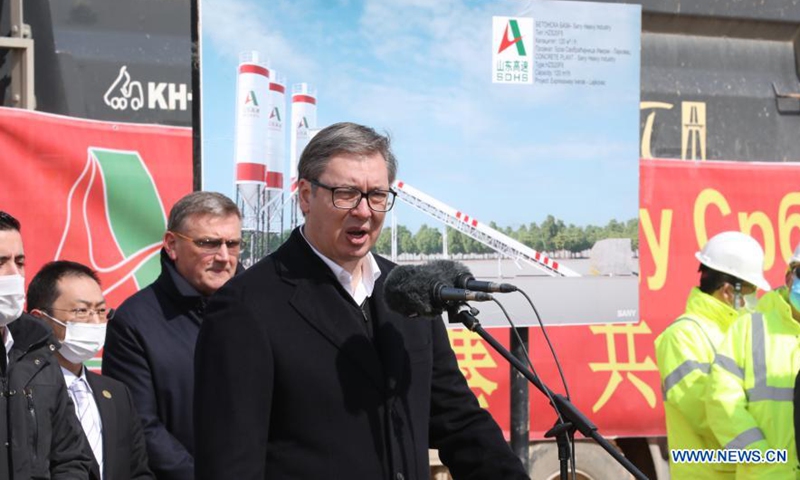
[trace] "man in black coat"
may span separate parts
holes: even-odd
[[[241,220],[239,210],[233,202],[223,195],[211,192],[194,192],[182,198],[171,209],[161,255],[162,272],[155,282],[127,299],[118,309],[114,321],[109,323],[103,358],[103,374],[121,381],[129,388],[143,424],[151,470],[159,480],[194,480],[194,436],[192,410],[194,371],[194,349],[201,322],[201,315],[207,298],[236,273],[241,243]]]
[[[234,478],[238,480],[275,479],[429,479],[428,447],[436,448],[455,479],[528,479],[520,462],[507,446],[495,421],[479,405],[459,369],[441,318],[411,319],[388,310],[383,298],[383,282],[394,264],[369,252],[378,239],[385,214],[395,201],[391,187],[397,167],[387,138],[366,127],[345,122],[320,130],[305,149],[299,163],[299,202],[306,221],[279,250],[228,283],[214,295],[206,312],[196,349],[195,440],[198,480]]]
[[[0,211],[0,340],[4,348],[0,353],[0,478],[15,480],[43,479],[64,480],[88,479],[91,459],[87,452],[88,447],[67,392],[59,366],[53,354],[60,347],[50,329],[31,316],[22,312],[25,297],[24,286],[25,259],[19,222],[7,213]]]
[[[93,270],[81,264],[63,260],[48,263],[33,277],[28,289],[28,308],[31,314],[41,319],[51,327],[62,345],[56,356],[60,365],[68,389],[75,404],[77,414],[87,438],[93,459],[91,478],[98,480],[142,480],[155,479],[149,469],[142,426],[128,390],[122,382],[88,371],[83,364],[96,355],[104,343],[107,323],[113,316],[113,309],[109,309],[106,305],[97,275]]]

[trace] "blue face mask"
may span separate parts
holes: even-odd
[[[800,311],[800,279],[795,278],[792,284],[792,287],[790,291],[789,299],[791,304],[796,310]]]

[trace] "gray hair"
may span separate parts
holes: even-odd
[[[170,212],[167,227],[168,231],[178,231],[183,227],[187,218],[194,215],[209,215],[217,217],[226,217],[234,215],[241,219],[241,214],[235,203],[225,195],[215,192],[198,191],[189,194],[183,197],[175,203]]]
[[[340,154],[347,154],[364,155],[378,153],[382,155],[386,163],[389,183],[393,183],[396,177],[397,167],[397,161],[391,149],[391,141],[389,135],[381,135],[372,128],[348,122],[341,122],[329,126],[319,131],[310,141],[303,151],[298,164],[298,178],[312,180],[319,180],[332,156]]]

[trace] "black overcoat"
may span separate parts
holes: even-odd
[[[226,284],[210,299],[196,347],[195,386],[195,454],[197,479],[416,479],[429,479],[428,447],[436,448],[456,479],[527,479],[520,462],[508,448],[496,423],[479,405],[458,367],[441,318],[408,318],[387,309],[383,297],[383,282],[394,264],[376,256],[381,272],[371,299],[375,334],[373,340],[366,331],[362,312],[296,229],[280,249]]]
[[[192,399],[193,387],[194,349],[201,322],[200,313],[206,300],[189,283],[178,274],[173,263],[162,249],[161,256],[162,271],[156,281],[124,301],[108,324],[102,367],[103,374],[120,381],[128,387],[143,425],[150,469],[161,480],[194,480]]]

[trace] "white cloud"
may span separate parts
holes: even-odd
[[[396,0],[389,2],[382,0],[367,0],[360,23],[363,36],[369,40],[368,44],[379,58],[387,55],[398,56],[411,67],[428,68],[451,68],[468,81],[488,77],[481,59],[489,57],[491,49],[491,15],[501,14],[514,15],[526,9],[529,2],[514,0],[481,3],[477,5],[461,0]]]
[[[203,0],[204,37],[214,43],[218,51],[237,61],[239,53],[256,50],[271,60],[270,66],[287,75],[290,83],[302,80],[317,86],[320,92],[320,109],[333,99],[347,99],[341,116],[349,114],[382,125],[418,120],[424,116],[443,128],[458,128],[471,135],[489,135],[492,129],[491,119],[498,116],[498,105],[528,105],[534,109],[543,101],[556,102],[557,94],[550,88],[549,98],[537,90],[522,95],[516,86],[493,86],[489,81],[488,61],[491,47],[491,13],[508,11],[509,15],[525,9],[523,2],[516,0],[472,6],[460,0],[445,0],[434,2],[426,0],[366,0],[362,9],[350,9],[362,13],[361,18],[339,19],[359,25],[358,29],[336,28],[337,23],[325,18],[330,7],[323,8],[312,0],[257,2],[253,0]],[[350,3],[345,1],[332,10],[340,14]],[[299,35],[290,28],[304,30]]]
[[[240,53],[258,50],[262,58],[269,59],[270,67],[283,72],[314,72],[315,64],[299,52],[275,26],[283,9],[271,2],[267,5],[253,1],[243,0],[204,0],[201,5],[203,39],[214,43],[214,47],[228,59],[238,62]]]

